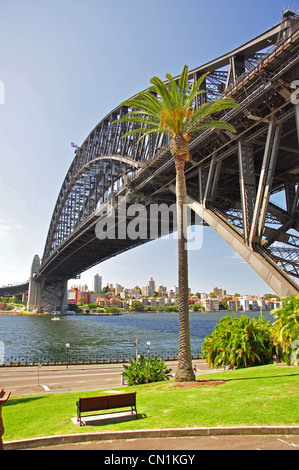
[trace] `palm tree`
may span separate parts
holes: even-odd
[[[175,161],[176,179],[177,226],[178,234],[178,266],[179,318],[179,348],[178,367],[176,375],[176,381],[191,381],[195,379],[192,367],[192,360],[190,342],[189,319],[188,284],[188,264],[186,230],[186,219],[187,199],[185,175],[185,164],[189,159],[189,151],[188,144],[192,133],[212,128],[225,129],[235,132],[235,128],[226,122],[211,119],[211,115],[225,109],[236,107],[236,102],[228,97],[204,104],[195,110],[194,104],[197,96],[205,91],[200,88],[207,74],[202,75],[198,81],[190,83],[188,77],[188,66],[184,66],[182,73],[178,81],[173,78],[171,74],[166,74],[167,82],[165,83],[157,77],[153,77],[150,81],[152,85],[149,89],[122,103],[122,105],[130,107],[132,111],[117,122],[132,122],[132,129],[122,137],[142,133],[140,139],[151,133],[162,133],[170,136],[170,151]]]

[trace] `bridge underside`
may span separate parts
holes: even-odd
[[[95,214],[90,218],[88,226],[84,226],[83,230],[79,230],[71,236],[62,244],[48,264],[46,263],[36,270],[36,287],[39,291],[34,302],[30,306],[30,310],[35,309],[39,311],[51,311],[55,309],[67,309],[65,294],[67,280],[75,277],[92,266],[102,262],[150,241],[168,234],[174,232],[176,227],[176,212],[167,208],[174,209],[175,196],[169,191],[166,209],[154,214],[149,205],[141,207],[126,203],[125,208],[122,204],[122,214],[119,213],[119,205],[116,200],[113,210],[113,216],[108,216],[105,211],[102,215]],[[193,225],[202,221],[190,211],[190,219],[188,225]],[[122,217],[124,208],[127,217]],[[131,209],[131,215],[127,214]]]

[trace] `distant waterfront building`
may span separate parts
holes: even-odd
[[[122,287],[120,284],[116,283],[115,286],[115,294],[116,296],[120,295],[121,291],[121,287]]]
[[[160,295],[164,293],[166,294],[167,292],[167,287],[166,287],[162,285],[156,285],[155,288],[155,292],[159,294]]]
[[[234,298],[230,300],[227,300],[228,310],[233,311],[240,311],[241,307],[241,305],[240,298]]]
[[[150,297],[154,295],[155,293],[155,282],[153,278],[152,277],[147,281],[147,285],[146,286],[142,288],[142,295],[146,297]]]
[[[124,288],[122,292],[121,290],[120,297],[123,299],[127,299],[129,296],[129,290],[130,289]]]
[[[169,290],[171,291],[168,291],[168,296],[170,299],[174,299],[176,298],[176,294],[173,290]]]
[[[219,311],[219,299],[217,298],[207,297],[203,299],[200,299],[200,303],[202,304],[205,309],[206,312]]]
[[[214,287],[213,291],[216,296],[218,297],[222,297],[226,296],[227,291],[221,288],[215,287]]]
[[[149,295],[148,293],[149,296],[153,296],[155,292],[155,282],[153,278],[152,277],[148,280],[147,284],[148,288]]]
[[[250,309],[250,297],[248,296],[241,296],[240,299],[240,306],[243,311],[249,311]]]
[[[94,277],[94,282],[93,291],[96,293],[100,293],[102,290],[102,276],[99,276],[99,274],[96,274]]]
[[[83,303],[91,303],[91,293],[87,291],[86,292],[79,290],[73,291],[73,290],[68,292],[68,296],[67,303],[70,304],[75,304],[80,305],[81,301],[81,300],[85,302]]]

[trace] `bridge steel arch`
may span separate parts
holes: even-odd
[[[237,100],[239,107],[219,114],[219,118],[231,122],[238,130],[234,136],[229,131],[209,130],[195,136],[190,142],[191,158],[186,169],[186,175],[190,206],[238,252],[280,296],[297,293],[299,288],[294,278],[299,278],[298,234],[299,194],[299,109],[293,83],[299,76],[299,39],[298,16],[286,14],[281,23],[231,52],[191,71],[189,75],[190,80],[196,79],[206,71],[210,72],[203,85],[207,93],[196,98],[195,107],[221,96],[231,96]],[[167,135],[150,136],[138,142],[138,135],[121,138],[133,124],[114,122],[128,112],[128,108],[119,105],[99,123],[79,148],[63,182],[53,213],[42,260],[36,258],[31,272],[29,294],[29,308],[44,311],[63,307],[66,302],[65,292],[67,280],[102,261],[150,240],[150,229],[146,237],[133,240],[118,236],[120,228],[116,221],[116,239],[99,240],[94,233],[99,218],[96,208],[107,201],[117,211],[117,198],[126,196],[126,204],[139,201],[147,208],[152,203],[175,203],[173,184],[175,180],[174,163],[169,151]],[[278,194],[284,194],[285,208],[280,207],[275,199]],[[127,215],[125,224],[132,220]]]

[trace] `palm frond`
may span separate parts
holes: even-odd
[[[235,128],[230,124],[226,122],[213,119],[212,121],[211,116],[218,113],[223,110],[233,108],[239,105],[231,98],[221,99],[201,105],[198,109],[194,109],[194,99],[205,91],[200,89],[208,73],[203,74],[198,80],[191,83],[188,79],[188,67],[186,64],[178,80],[168,73],[166,76],[168,83],[163,82],[160,78],[154,76],[150,81],[151,85],[147,91],[142,92],[121,104],[131,109],[130,113],[114,122],[130,122],[133,129],[122,137],[125,137],[131,134],[141,133],[147,135],[150,133],[163,133],[172,136],[179,134],[187,134],[212,128],[228,130],[235,133]],[[134,128],[136,124],[141,126],[138,130]]]
[[[188,91],[188,67],[189,66],[185,65],[182,72],[181,76],[180,76],[178,85],[181,91],[182,96],[183,95],[186,95]]]
[[[211,121],[207,121],[201,122],[194,126],[192,130],[189,132],[202,131],[209,129],[214,129],[212,128],[218,129],[227,130],[233,133],[236,133],[236,129],[230,124],[224,121],[218,120],[209,120]]]
[[[206,77],[209,73],[205,73],[198,79],[196,83],[194,83],[192,88],[186,100],[185,105],[191,107],[192,105],[192,103],[196,96],[197,96],[202,93],[205,93],[205,90],[198,91],[200,87],[204,81]]]
[[[171,93],[173,97],[173,100],[177,102],[178,103],[180,98],[180,94],[179,89],[176,82],[170,73],[168,73],[167,72],[166,77],[169,81]]]
[[[156,91],[161,97],[164,102],[165,105],[171,109],[173,108],[174,101],[170,91],[166,84],[159,78],[155,76],[150,81],[154,86],[156,90]]]
[[[136,129],[134,129],[128,132],[121,137],[124,138],[125,138],[129,136],[137,134],[141,134],[141,135],[137,141],[136,143],[137,143],[150,134],[154,134],[161,133],[161,128],[159,127],[154,128],[154,127],[145,131],[145,129],[144,128]]]

